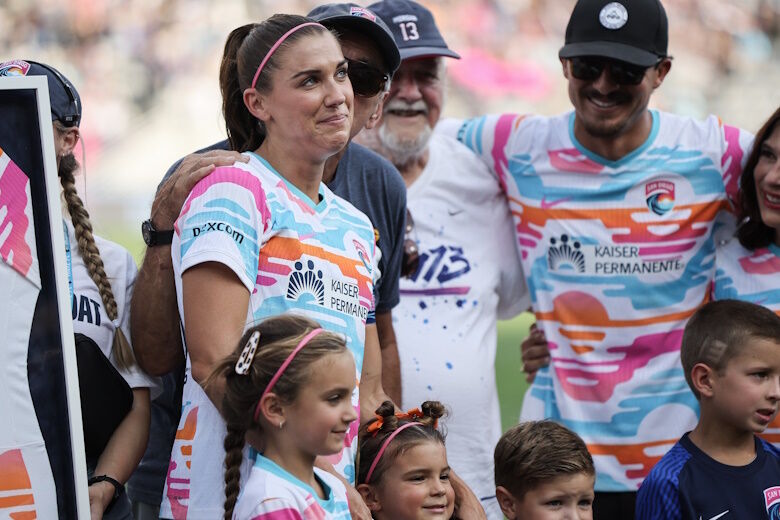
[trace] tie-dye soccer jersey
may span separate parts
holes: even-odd
[[[234,510],[233,520],[351,520],[345,487],[336,477],[318,468],[314,468],[314,473],[328,499],[321,499],[312,487],[303,482],[275,463],[258,454],[249,477],[244,484]]]
[[[685,382],[678,352],[686,319],[706,300],[714,272],[714,219],[728,207],[726,192],[735,193],[744,155],[752,137],[713,118],[700,122],[652,110],[652,131],[643,145],[619,161],[608,161],[585,149],[573,136],[574,112],[552,118],[509,115],[471,119],[458,128],[458,137],[496,171],[509,199],[516,226],[518,245],[536,317],[548,340],[552,359],[551,367],[540,371],[524,399],[522,420],[553,418],[578,433],[585,441],[597,467],[596,491],[635,491],[654,463],[697,421],[698,405]]]
[[[203,262],[219,262],[231,268],[251,293],[246,324],[289,311],[303,314],[319,322],[325,329],[345,335],[356,364],[356,377],[359,381],[363,358],[366,320],[373,314],[372,279],[374,251],[374,231],[369,219],[322,184],[319,189],[320,202],[316,205],[303,193],[283,178],[262,158],[249,153],[250,162],[219,168],[195,186],[176,221],[172,252],[179,309],[182,318],[181,274],[187,269]],[[160,515],[166,518],[216,518],[222,516],[224,497],[223,473],[225,425],[221,417],[202,389],[192,378],[188,356],[180,424],[173,447]],[[350,481],[354,481],[357,426],[356,421],[348,432],[343,453],[333,457],[334,466]],[[353,405],[358,406],[358,390],[353,394]]]
[[[744,248],[736,237],[732,238],[722,244],[718,244],[716,255],[716,273],[712,299],[738,299],[766,307],[780,315],[780,247],[774,244],[752,251]],[[780,448],[780,415],[778,415],[760,436]]]

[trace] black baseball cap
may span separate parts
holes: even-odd
[[[559,51],[560,58],[570,58],[582,56],[596,56],[614,59],[641,66],[648,67],[655,65],[661,57],[667,57],[668,37],[668,21],[666,13],[659,0],[577,0],[566,30],[565,44]]]
[[[383,0],[370,5],[369,9],[381,17],[390,28],[400,51],[401,59],[443,56],[460,59],[460,56],[449,48],[440,33],[435,23],[432,13],[425,7],[411,0]]]
[[[398,69],[401,59],[397,45],[390,30],[381,18],[366,8],[353,3],[332,3],[318,6],[308,13],[308,17],[330,28],[338,29],[340,27],[348,28],[368,36],[378,44],[390,76]]]
[[[45,64],[29,60],[13,60],[0,63],[0,76],[47,76],[52,119],[53,121],[58,120],[64,125],[70,127],[79,125],[81,117],[81,102],[80,97],[72,83],[53,67]]]

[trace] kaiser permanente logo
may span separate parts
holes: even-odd
[[[316,268],[314,260],[310,259],[304,262],[300,261],[295,262],[294,269],[289,276],[286,298],[290,300],[303,302],[307,300],[320,306],[325,307],[337,312],[358,317],[363,320],[367,318],[368,309],[360,304],[358,285],[340,277],[332,277],[327,269]]]
[[[678,273],[685,269],[685,262],[679,257],[668,259],[659,259],[647,258],[639,254],[640,246],[630,245],[615,245],[587,244],[581,239],[575,239],[564,233],[559,237],[552,237],[547,252],[547,262],[549,271],[564,274],[599,276],[636,275],[647,275],[671,273]]]

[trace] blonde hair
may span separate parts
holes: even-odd
[[[115,328],[112,346],[112,353],[118,368],[127,369],[136,364],[132,348],[117,321],[118,315],[118,308],[112,290],[111,284],[106,274],[100,252],[95,242],[92,226],[86,209],[76,190],[74,172],[80,167],[72,153],[61,157],[58,173],[63,190],[63,197],[74,228],[78,249],[90,276],[98,289],[108,317],[115,324]],[[54,121],[54,128],[61,133],[69,130],[58,121]]]

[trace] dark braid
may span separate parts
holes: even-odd
[[[225,456],[225,476],[224,474],[225,487],[224,520],[231,520],[240,490],[240,469],[243,459],[243,449],[245,441],[245,436],[250,424],[245,424],[243,428],[234,424],[228,425],[228,427],[224,442]]]
[[[118,308],[112,290],[110,282],[106,274],[101,256],[93,235],[93,230],[88,213],[76,191],[74,173],[79,167],[78,163],[72,153],[61,158],[58,173],[63,190],[63,195],[74,229],[79,251],[90,276],[98,289],[108,317],[112,322],[116,322],[118,315]],[[115,326],[112,350],[117,366],[124,369],[131,367],[135,364],[135,360],[132,349],[120,326]],[[62,131],[59,125],[54,124],[58,131]]]

